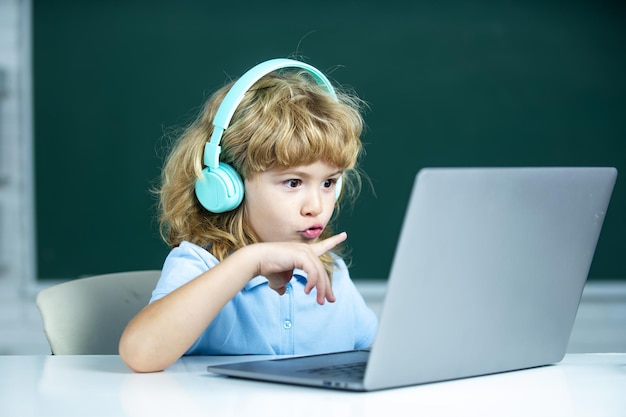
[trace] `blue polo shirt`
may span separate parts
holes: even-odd
[[[267,279],[262,276],[254,277],[219,313],[188,351],[186,355],[295,354],[314,354],[368,348],[372,345],[377,331],[377,317],[366,304],[350,278],[347,267],[341,258],[337,258],[332,284],[336,302],[317,305],[315,289],[308,295],[304,293],[306,274],[303,270],[295,270],[292,279],[287,285],[285,294],[281,296],[269,288]],[[159,299],[218,264],[218,260],[205,249],[189,242],[182,242],[179,247],[174,248],[165,259],[161,277],[152,295],[151,302]]]

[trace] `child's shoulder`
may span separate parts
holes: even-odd
[[[194,243],[187,241],[182,241],[179,245],[173,248],[168,255],[166,261],[171,261],[176,262],[185,260],[190,261],[196,260],[201,261],[208,266],[213,266],[220,262],[209,252],[207,247],[203,247]]]

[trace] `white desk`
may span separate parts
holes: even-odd
[[[164,372],[151,374],[134,374],[124,365],[118,356],[0,356],[0,417],[53,416],[65,417],[166,416],[218,416],[291,417],[310,416],[321,417],[342,416],[376,417],[399,416],[584,416],[626,416],[626,354],[570,354],[558,365],[495,375],[368,393],[354,393],[240,380],[216,376],[205,371],[207,364],[237,360],[233,358],[189,357],[180,360]]]

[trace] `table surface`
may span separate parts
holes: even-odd
[[[184,357],[162,373],[138,374],[129,370],[117,356],[0,356],[0,416],[91,416],[248,416],[317,416],[386,416],[390,411],[395,416],[569,416],[626,416],[626,353],[613,354],[569,354],[559,364],[526,370],[368,393],[356,393],[243,380],[219,376],[206,372],[206,365],[246,359],[251,357]]]

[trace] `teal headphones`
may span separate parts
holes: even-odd
[[[226,95],[217,111],[213,121],[213,131],[210,141],[205,144],[203,160],[205,167],[202,171],[202,176],[195,182],[195,193],[201,205],[209,211],[215,213],[221,213],[233,210],[242,202],[244,194],[244,184],[242,178],[233,167],[218,160],[221,150],[220,143],[223,133],[227,128],[234,113],[247,91],[263,76],[273,71],[283,68],[292,67],[304,69],[321,85],[325,87],[335,100],[338,100],[332,85],[325,75],[314,67],[299,61],[288,59],[272,59],[259,64],[247,71],[231,88]],[[336,200],[341,195],[341,177],[336,185]]]

